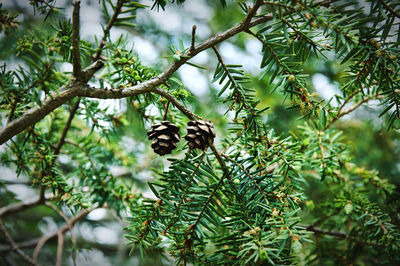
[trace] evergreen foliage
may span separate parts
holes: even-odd
[[[400,4],[396,1],[374,0],[364,1],[346,0],[209,1],[208,6],[215,8],[215,18],[209,22],[225,29],[209,39],[199,39],[193,26],[191,36],[157,31],[135,17],[141,12],[169,12],[170,8],[181,9],[192,1],[154,0],[149,7],[140,2],[102,0],[93,2],[103,11],[102,35],[84,39],[80,37],[80,1],[73,1],[70,15],[61,6],[63,1],[30,1],[31,8],[42,26],[36,28],[27,21],[18,21],[21,10],[7,10],[0,3],[0,42],[4,50],[0,55],[4,62],[0,67],[0,155],[2,169],[12,169],[19,178],[15,183],[35,189],[36,198],[22,200],[12,188],[13,183],[4,176],[0,176],[0,261],[6,265],[26,263],[30,265],[44,264],[56,257],[56,265],[75,263],[77,256],[83,247],[70,231],[79,220],[95,227],[85,216],[97,208],[106,208],[124,227],[124,235],[132,257],[138,257],[142,264],[248,265],[293,264],[297,265],[399,264],[400,240],[398,163],[400,124]],[[162,50],[168,54],[153,66],[144,64],[126,34],[112,39],[110,32],[114,27],[138,34],[149,34],[148,39],[166,36],[170,43]],[[243,50],[247,40],[257,41],[262,48],[257,72],[248,71],[247,65],[225,60],[222,44],[230,41]],[[210,76],[209,99],[200,99],[181,80],[177,71],[184,65],[196,68]],[[379,103],[380,111],[369,110],[368,116],[385,123],[378,130],[369,128],[368,120],[358,127],[341,123],[341,118],[372,101]],[[164,120],[171,128],[156,134],[152,138],[177,136],[173,143],[162,140],[167,147],[159,153],[166,158],[154,154],[145,132]],[[324,73],[340,89],[333,98],[325,99],[316,92],[311,77],[315,72]],[[38,224],[44,216],[51,216],[58,229],[53,233],[44,234]],[[351,129],[366,136],[386,134],[387,145],[380,145],[361,137],[357,139]],[[188,143],[183,138],[189,123],[201,144]],[[201,66],[191,59],[206,49],[212,60]],[[384,176],[368,164],[375,161],[388,165]],[[116,99],[114,103],[124,107],[119,109],[104,105],[104,99]],[[110,255],[114,264],[132,264],[128,256],[122,262]],[[113,174],[115,168],[128,169],[123,175]],[[223,16],[230,16],[234,26],[228,27]],[[358,152],[367,143],[368,156]],[[45,243],[57,236],[58,242]],[[214,124],[216,136],[209,130]],[[143,175],[150,181],[144,184]]]

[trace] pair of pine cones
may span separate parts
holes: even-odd
[[[156,124],[147,133],[149,140],[153,140],[151,146],[153,148],[154,152],[160,155],[170,154],[177,146],[177,142],[180,142],[179,128],[170,122],[168,121],[163,121]],[[204,120],[193,120],[188,122],[187,134],[184,138],[188,143],[190,149],[199,149],[204,150],[214,142],[215,134],[214,127],[212,123]]]

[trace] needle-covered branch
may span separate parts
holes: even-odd
[[[104,30],[104,34],[102,40],[101,40],[99,45],[98,50],[94,58],[95,61],[99,59],[101,55],[103,49],[106,43],[106,40],[109,35],[111,29],[116,21],[119,14],[121,13],[124,0],[118,0],[118,1],[115,7],[115,10],[105,29]]]
[[[132,87],[121,89],[114,89],[110,90],[96,89],[86,86],[80,82],[74,81],[69,83],[60,89],[58,93],[54,93],[51,97],[46,98],[41,105],[30,109],[24,114],[10,123],[0,130],[0,145],[4,143],[22,131],[33,125],[57,108],[68,101],[77,96],[94,98],[111,99],[123,98],[137,95],[147,93],[147,90],[153,89],[167,81],[179,68],[191,58],[203,51],[249,28],[273,19],[273,15],[266,15],[250,21],[248,25],[240,24],[204,41],[204,42],[196,46],[192,53],[189,51],[177,61],[171,65],[163,72],[156,77]],[[83,71],[83,79],[86,83],[102,65],[102,61],[97,61]]]

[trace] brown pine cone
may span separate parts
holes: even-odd
[[[177,146],[176,143],[179,142],[180,138],[179,132],[179,128],[170,122],[168,121],[163,121],[159,123],[154,125],[153,126],[150,131],[147,132],[148,138],[149,140],[153,140],[151,147],[153,148],[154,152],[162,156],[166,154],[170,154]]]
[[[213,124],[211,122],[203,120],[193,120],[188,122],[187,133],[188,134],[184,137],[188,142],[189,148],[192,149],[199,149],[204,150],[210,145],[213,143],[215,137],[215,133]]]

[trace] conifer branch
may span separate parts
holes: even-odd
[[[206,153],[206,149],[205,149],[202,154],[197,165],[189,179],[185,189],[179,202],[176,208],[174,213],[171,218],[170,222],[169,222],[164,230],[163,229],[162,235],[166,235],[166,234],[171,227],[176,223],[180,209],[184,201],[192,183],[196,174],[202,163],[205,155]]]
[[[109,35],[109,33],[111,29],[116,21],[119,14],[121,13],[123,4],[125,0],[118,0],[118,2],[116,4],[113,15],[109,21],[105,29],[104,30],[104,34],[102,39],[100,42],[97,53],[96,54],[94,57],[94,61],[96,61],[101,58],[100,57],[103,49],[106,43],[106,40]]]
[[[232,163],[234,164],[241,169],[244,174],[249,178],[256,187],[258,191],[262,194],[266,204],[269,204],[268,197],[267,199],[267,194],[265,193],[261,187],[256,181],[248,172],[243,166],[225,154],[222,154],[223,158],[224,157]]]
[[[243,22],[243,26],[246,28],[248,28],[249,25],[252,18],[256,15],[257,11],[259,8],[263,3],[263,1],[261,0],[257,0],[253,7],[249,7],[248,12],[248,14]]]
[[[136,245],[140,243],[143,239],[145,239],[150,230],[149,229],[150,224],[153,222],[159,209],[162,205],[163,201],[162,199],[157,199],[156,204],[153,211],[151,218],[143,223],[144,227],[144,228],[138,237],[134,244]]]
[[[363,104],[371,100],[378,99],[382,99],[384,96],[382,94],[378,94],[373,96],[369,96],[362,99],[352,106],[347,109],[343,110],[344,106],[356,95],[361,91],[357,90],[348,96],[343,103],[339,108],[338,111],[336,115],[330,122],[326,124],[325,129],[325,130],[328,129],[331,125],[342,117],[354,111]]]
[[[273,15],[265,15],[251,20],[247,27],[242,23],[208,39],[195,47],[192,54],[187,53],[171,65],[163,72],[154,78],[134,86],[122,89],[114,89],[110,90],[96,89],[85,85],[80,82],[70,82],[60,89],[58,93],[54,93],[43,101],[42,105],[30,109],[23,115],[10,123],[0,130],[0,145],[4,143],[14,136],[18,134],[25,129],[39,121],[51,112],[66,102],[77,96],[84,97],[107,99],[113,99],[122,98],[139,95],[139,94],[148,93],[150,89],[157,91],[156,87],[166,82],[172,74],[176,72],[179,68],[191,58],[203,51],[249,28],[266,22],[273,19]],[[97,60],[84,70],[82,80],[86,82],[93,76],[94,72],[101,68],[103,64],[102,60]]]

